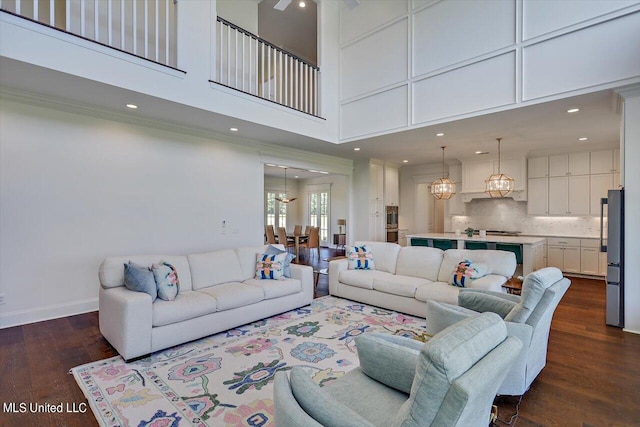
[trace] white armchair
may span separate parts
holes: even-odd
[[[494,292],[469,289],[463,289],[458,296],[458,306],[431,301],[427,302],[426,315],[427,333],[434,334],[459,321],[483,312],[495,312],[505,320],[509,336],[516,336],[523,344],[523,348],[497,393],[505,395],[522,395],[528,390],[532,382],[545,366],[549,333],[552,317],[556,307],[570,285],[570,281],[562,276],[562,272],[553,266],[530,273],[525,279],[522,288],[522,297]]]

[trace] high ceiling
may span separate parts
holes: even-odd
[[[342,144],[335,144],[203,110],[137,93],[5,58],[0,58],[0,87],[33,93],[96,110],[96,115],[107,110],[123,116],[123,105],[133,99],[145,108],[137,109],[136,116],[221,134],[240,140],[247,139],[356,160],[375,158],[403,165],[402,160],[409,160],[409,165],[415,165],[440,162],[442,144],[447,146],[447,161],[473,156],[476,150],[488,151],[495,155],[497,137],[503,137],[502,150],[505,155],[515,151],[539,154],[607,148],[619,145],[620,115],[617,95],[612,91],[603,91],[487,115],[370,138]],[[565,111],[574,107],[581,108],[578,113],[570,114]],[[228,130],[234,126],[240,131],[233,133]],[[581,136],[586,136],[588,141],[577,141]],[[435,135],[441,132],[446,134],[440,138]],[[353,151],[357,146],[362,150]]]

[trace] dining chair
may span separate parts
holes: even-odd
[[[317,250],[318,258],[320,258],[319,232],[319,227],[312,227],[310,232],[309,232],[307,241],[300,244],[300,248],[307,248],[310,252],[312,248]]]
[[[309,225],[307,225],[305,226],[304,235],[309,236],[310,232],[313,227]]]
[[[297,236],[301,235],[302,233],[302,226],[300,225],[295,225],[293,234]]]
[[[273,225],[267,225],[268,226],[265,226],[266,244],[275,244],[277,243],[277,239],[276,239],[274,230]]]
[[[285,246],[287,250],[291,247],[295,247],[295,243],[292,239],[288,239],[286,233],[286,229],[283,227],[278,227],[278,242],[284,246]]]

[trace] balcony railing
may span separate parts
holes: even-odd
[[[176,46],[176,4],[174,0],[0,0],[0,9],[46,25],[155,62],[175,68],[177,63]]]
[[[257,36],[219,17],[218,16],[216,32],[216,53],[215,82],[274,102],[312,115],[319,116],[318,88],[319,84],[319,68]]]

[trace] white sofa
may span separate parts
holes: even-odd
[[[101,333],[122,356],[127,360],[222,331],[310,304],[314,294],[313,271],[311,267],[291,264],[291,277],[284,280],[255,280],[257,254],[265,252],[267,246],[255,246],[182,256],[149,255],[107,258],[102,262],[99,272],[100,287],[99,296],[99,323]],[[166,301],[157,298],[154,303],[147,293],[130,291],[124,285],[124,264],[129,261],[142,265],[150,265],[161,260],[166,261],[175,267],[180,284],[180,291],[175,301]]]
[[[372,251],[375,270],[348,270],[348,259],[338,259],[330,262],[329,273],[329,293],[333,295],[421,317],[425,317],[426,301],[430,300],[452,304],[457,304],[458,294],[461,288],[448,284],[456,265],[464,260],[485,264],[489,268],[486,275],[473,281],[468,288],[505,292],[501,285],[514,274],[516,267],[516,258],[512,252],[492,250],[471,250],[451,249],[444,251],[436,248],[417,246],[402,247],[393,243],[371,242],[356,242],[357,246],[368,245]]]

